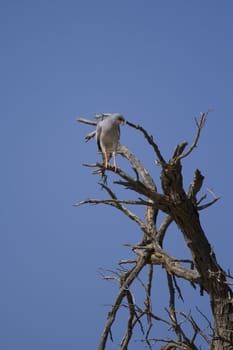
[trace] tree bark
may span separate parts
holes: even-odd
[[[233,349],[233,310],[232,295],[229,293],[228,297],[220,296],[222,295],[217,296],[211,300],[211,304],[212,310],[214,317],[214,332],[212,344],[212,350],[229,350]]]
[[[215,255],[206,237],[201,225],[197,208],[192,198],[188,198],[187,194],[184,192],[182,182],[181,165],[179,162],[170,162],[169,166],[164,167],[161,175],[161,179],[164,192],[170,199],[169,214],[177,224],[182,232],[187,245],[189,248],[195,266],[201,277],[200,286],[210,295],[211,306],[214,318],[214,333],[211,350],[228,350],[233,349],[233,294],[226,281],[226,274],[218,263]]]

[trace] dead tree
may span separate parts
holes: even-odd
[[[166,161],[153,139],[142,126],[127,122],[128,126],[141,133],[153,150],[161,170],[160,178],[162,191],[159,193],[152,177],[137,158],[126,146],[120,145],[119,153],[129,161],[133,170],[133,176],[120,169],[117,170],[118,179],[114,183],[134,192],[137,196],[137,200],[119,199],[117,196],[104,180],[107,173],[115,171],[113,167],[105,169],[102,163],[84,165],[96,168],[93,173],[100,173],[103,178],[102,187],[108,194],[108,199],[90,199],[82,201],[74,205],[93,204],[103,204],[112,206],[119,210],[136,223],[142,232],[142,238],[140,242],[130,247],[135,255],[135,259],[121,261],[120,265],[125,267],[116,275],[119,282],[119,290],[108,314],[99,345],[98,350],[107,349],[107,341],[112,338],[112,327],[122,304],[128,311],[128,317],[125,327],[125,331],[119,349],[127,350],[132,338],[134,327],[139,326],[142,332],[142,336],[148,348],[152,349],[156,343],[160,350],[179,349],[201,349],[197,343],[197,335],[201,336],[206,343],[206,349],[217,350],[228,350],[233,349],[233,297],[231,288],[230,275],[226,273],[220,265],[202,227],[199,217],[199,211],[203,210],[214,204],[219,199],[213,195],[213,199],[206,203],[206,196],[198,197],[199,192],[203,184],[204,177],[198,169],[195,171],[192,183],[187,191],[183,187],[182,160],[191,155],[197,144],[208,113],[202,113],[199,120],[196,120],[197,131],[192,144],[188,149],[187,142],[177,145],[170,160]],[[209,297],[213,319],[213,326],[209,323],[211,331],[211,336],[205,334],[191,315],[177,310],[175,290],[181,298],[182,292],[177,283],[178,278],[189,281],[192,286]],[[154,282],[153,267],[160,264],[167,276],[167,286],[170,297],[169,305],[167,309],[167,319],[156,315],[152,307],[151,289]],[[190,252],[190,261],[179,260],[167,253],[163,248],[163,241],[171,223],[175,223],[182,233],[184,241]],[[133,285],[144,269],[148,267],[148,279],[146,284],[142,283],[145,292],[144,309],[136,304],[132,289]],[[174,331],[174,338],[156,338],[151,335],[152,324],[156,321],[161,322]],[[142,206],[146,209],[144,219],[135,214],[129,207]],[[183,322],[189,323],[192,332],[188,335],[183,326]],[[95,126],[95,122],[81,118],[77,121]],[[160,211],[164,216],[163,222],[158,226],[157,218]],[[95,135],[95,131],[86,136],[87,141]],[[147,330],[144,329],[143,318],[147,323]],[[130,268],[126,268],[129,264]]]

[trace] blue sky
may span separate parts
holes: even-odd
[[[0,92],[1,132],[1,236],[0,253],[1,287],[0,310],[1,348],[7,350],[96,349],[108,309],[104,305],[112,302],[118,286],[102,280],[98,268],[115,268],[118,260],[126,258],[131,254],[122,244],[139,242],[140,233],[133,223],[111,208],[90,206],[75,208],[71,204],[86,198],[105,197],[98,185],[99,177],[90,174],[90,169],[82,167],[82,163],[95,162],[99,157],[94,140],[84,143],[84,136],[92,129],[75,121],[79,117],[93,118],[95,113],[108,112],[121,112],[128,120],[143,125],[154,137],[167,160],[176,144],[184,140],[191,141],[195,131],[194,117],[203,111],[211,110],[198,147],[189,159],[184,160],[185,186],[190,184],[195,168],[201,169],[205,177],[202,194],[210,187],[222,200],[201,214],[203,226],[223,268],[232,269],[231,207],[232,203],[232,89],[233,81],[232,2],[211,0],[203,1],[142,1],[52,1],[2,1],[0,2],[1,70]],[[122,142],[135,152],[158,182],[160,169],[154,165],[154,155],[141,136],[125,125],[122,129]],[[187,253],[180,234],[174,227],[166,242],[167,252],[180,257]],[[120,337],[120,329],[115,329],[116,343],[109,348],[115,350]],[[114,175],[109,175],[109,184],[115,179]],[[206,299],[202,309],[209,309]],[[119,166],[127,165],[119,158]],[[161,296],[167,292],[160,289]],[[134,349],[142,347],[136,343]]]

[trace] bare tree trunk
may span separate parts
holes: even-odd
[[[213,313],[214,319],[214,332],[212,342],[212,350],[229,350],[233,349],[233,312],[232,295],[229,294],[227,297],[221,296],[219,295],[211,300],[211,305]]]
[[[226,275],[218,263],[215,255],[209,243],[201,226],[197,209],[192,197],[188,198],[183,189],[182,181],[181,166],[178,159],[178,163],[172,161],[170,166],[163,169],[161,177],[164,193],[171,198],[171,210],[170,215],[174,220],[183,233],[186,243],[189,248],[194,263],[201,277],[200,285],[210,296],[211,304],[214,320],[214,331],[211,350],[228,350],[233,349],[233,297],[232,292],[226,281]],[[199,181],[203,180],[200,176],[199,171]]]

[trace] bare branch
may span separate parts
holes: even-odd
[[[78,118],[77,120],[78,122],[94,126],[98,125],[97,124],[97,122],[82,118]]]
[[[134,265],[137,261],[137,259],[126,259],[128,260],[123,259],[125,260],[121,260],[117,263],[120,265],[126,264],[130,264],[134,263]]]
[[[157,234],[156,238],[160,246],[162,247],[163,243],[163,240],[166,232],[169,226],[173,221],[173,218],[169,215],[167,215],[164,220],[160,226],[160,227]]]
[[[184,299],[180,288],[176,280],[176,279],[175,275],[172,275],[172,278],[176,289],[178,293],[179,298],[184,302]]]
[[[129,274],[122,286],[116,298],[111,310],[108,314],[107,322],[104,329],[101,339],[100,346],[99,344],[98,350],[104,350],[106,345],[107,339],[110,333],[111,327],[115,319],[116,315],[117,312],[122,301],[125,296],[125,289],[128,289],[139,273],[145,265],[147,263],[148,257],[148,253],[145,253],[144,256],[140,257],[138,260],[137,265],[133,268],[132,269]]]
[[[172,159],[175,159],[182,154],[185,148],[188,144],[187,142],[183,142],[183,143],[177,145],[175,149],[173,154]]]
[[[208,325],[209,328],[213,331],[214,330],[210,321],[204,313],[196,306],[196,309],[200,314],[206,321]]]
[[[121,204],[138,205],[144,205],[142,206],[148,205],[152,205],[151,203],[147,203],[146,201],[127,200],[113,199],[89,199],[81,201],[78,203],[73,204],[73,206],[80,206],[84,204],[106,204],[115,206],[115,204]]]
[[[119,148],[119,153],[128,160],[131,164],[135,172],[136,171],[141,176],[143,184],[150,188],[152,190],[156,191],[156,187],[153,179],[150,175],[148,171],[146,170],[142,164],[136,157],[126,146],[122,145],[120,145]],[[137,180],[139,179],[138,175],[136,175]]]
[[[197,194],[200,190],[202,186],[204,180],[204,176],[201,173],[199,169],[196,169],[193,181],[191,185],[190,186],[188,193],[188,197],[194,199],[196,202],[196,196]]]
[[[104,204],[112,206],[120,210],[132,220],[136,222],[144,233],[146,233],[146,235],[148,235],[148,231],[146,226],[140,218],[126,207],[121,205],[122,203],[129,204],[133,204],[135,205],[137,201],[118,200],[112,199],[101,200],[99,199],[87,199],[74,204],[74,206],[80,206],[86,204]],[[138,201],[137,205],[146,205],[141,203]]]
[[[197,270],[192,269],[188,269],[180,264],[177,260],[166,253],[161,249],[157,249],[157,251],[153,252],[151,255],[151,261],[153,264],[160,265],[166,268],[166,270],[169,274],[173,274],[178,277],[182,277],[182,278],[192,282],[195,283],[199,283],[200,281],[200,276]]]
[[[194,332],[191,340],[190,340],[192,344],[194,343],[195,339],[198,334],[205,340],[208,345],[212,344],[211,343],[211,342],[205,333],[200,328],[197,324],[195,320],[191,316],[186,314],[186,313],[180,311],[179,314],[183,316],[192,326]]]
[[[103,183],[99,183],[99,184],[101,187],[101,188],[105,189],[112,199],[117,200],[117,196],[116,195],[107,185]]]
[[[215,198],[211,201],[201,206],[197,206],[197,210],[200,211],[209,207],[215,203],[221,198],[219,197],[217,198]]]
[[[149,348],[150,349],[151,349],[151,345],[149,339],[150,332],[152,327],[152,320],[151,315],[152,311],[151,292],[152,287],[153,271],[154,269],[152,264],[150,264],[149,267],[148,276],[148,280],[146,290],[146,297],[145,304],[146,308],[145,310],[148,316],[147,315],[148,324],[148,328],[145,337],[145,339]]]
[[[180,327],[178,327],[178,324],[176,316],[175,303],[175,290],[173,285],[172,276],[168,273],[167,272],[167,277],[169,292],[170,296],[169,303],[169,315],[171,319],[172,323],[172,326],[177,336],[177,340],[180,342],[182,339],[182,335],[180,329]]]
[[[199,121],[196,120],[197,130],[194,140],[192,144],[188,150],[185,153],[181,154],[177,157],[177,161],[182,159],[188,156],[193,150],[197,145],[200,135],[201,131],[205,124],[208,113],[208,112],[204,113],[201,113],[201,116]]]
[[[95,163],[97,164],[83,164],[84,166],[93,167],[100,167],[98,168],[103,169],[106,171],[110,171],[116,174],[121,175],[119,176],[126,180],[127,181],[114,181],[115,184],[123,185],[124,186],[151,199],[156,209],[160,208],[162,210],[166,212],[167,208],[169,204],[168,198],[167,198],[163,195],[159,194],[153,187],[152,189],[153,183],[154,182],[151,183],[150,179],[151,179],[150,175],[146,172],[144,168],[140,169],[140,175],[144,177],[142,177],[143,182],[134,179],[123,171],[123,170],[119,168],[116,171],[115,168],[110,166],[106,169],[103,164],[99,163]],[[139,169],[137,166],[137,170]]]
[[[97,124],[97,122],[82,118],[78,118],[77,121],[78,122],[83,123],[89,125],[96,126]],[[96,135],[96,130],[93,131],[87,135],[86,134],[85,141],[86,142],[87,142]]]
[[[85,136],[85,142],[88,142],[91,138],[95,137],[96,133],[95,129],[94,131]]]
[[[163,157],[162,156],[160,151],[157,145],[153,140],[152,134],[150,137],[149,135],[145,129],[141,126],[140,125],[136,125],[128,121],[125,123],[129,125],[129,126],[141,131],[148,142],[152,147],[156,154],[159,160],[160,164],[162,164],[166,163]]]
[[[205,209],[209,207],[215,203],[221,198],[219,197],[217,197],[213,191],[209,189],[208,188],[208,192],[213,196],[213,200],[201,206],[197,206],[197,210],[200,210],[198,211]],[[204,199],[204,196],[203,197]],[[206,199],[206,196],[205,197]],[[199,201],[200,203],[200,200]]]
[[[182,342],[178,342],[170,340],[162,339],[164,340],[158,340],[161,341],[168,343],[167,344],[161,347],[160,350],[172,350],[176,349],[185,350],[189,350],[191,349]]]
[[[133,327],[133,323],[135,312],[134,299],[130,289],[127,289],[125,292],[126,298],[127,298],[129,313],[127,328],[124,336],[121,343],[121,350],[127,350],[128,346],[129,343],[132,336]]]
[[[153,271],[154,269],[152,264],[150,264],[149,267],[148,275],[148,279],[146,291],[146,303],[147,309],[151,312],[152,308],[151,310],[151,299],[150,301],[151,294],[152,284],[153,276]]]

